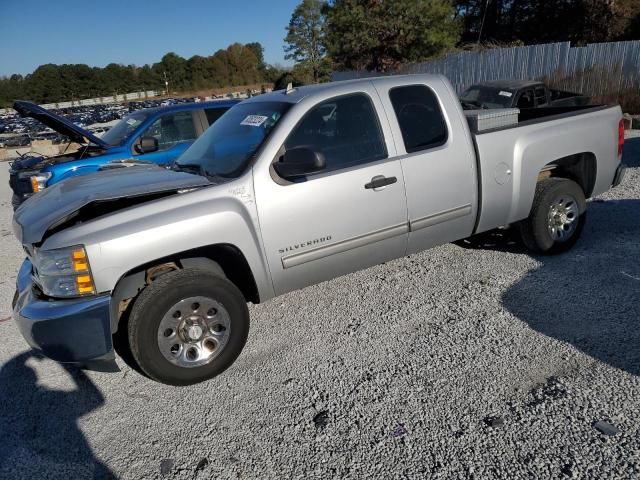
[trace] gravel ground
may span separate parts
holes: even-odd
[[[0,272],[0,478],[121,478],[126,479],[285,478],[407,478],[640,478],[640,328],[640,138],[627,143],[626,163],[632,166],[622,186],[591,202],[583,238],[571,252],[554,258],[532,257],[505,238],[486,238],[468,248],[450,244],[299,291],[250,308],[253,323],[247,347],[234,366],[217,379],[192,387],[176,388],[153,383],[125,366],[116,374],[76,371],[32,355],[8,315],[22,249],[11,234],[6,168],[0,164]]]

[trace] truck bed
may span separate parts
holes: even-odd
[[[586,198],[595,196],[609,189],[620,161],[617,154],[618,124],[623,115],[619,106],[587,106],[548,107],[523,111],[517,124],[471,133],[477,154],[477,166],[480,177],[479,199],[480,213],[477,220],[475,231],[477,233],[512,224],[527,217],[533,200],[537,179],[541,171],[551,163],[567,158],[574,159],[583,159],[594,164],[593,182],[585,187]]]

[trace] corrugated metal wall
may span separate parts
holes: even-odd
[[[459,93],[472,84],[486,81],[506,79],[548,79],[555,85],[568,89],[573,89],[590,96],[611,94],[638,87],[640,83],[640,41],[591,44],[584,47],[573,47],[567,42],[519,47],[494,49],[476,52],[464,52],[452,54],[444,58],[417,64],[408,65],[397,70],[393,74],[416,73],[434,73],[446,75]],[[339,80],[375,76],[380,74],[369,72],[352,71],[333,73],[333,80]]]

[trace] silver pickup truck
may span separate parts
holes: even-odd
[[[481,232],[509,226],[518,229],[525,245],[538,254],[553,254],[570,248],[577,241],[586,220],[586,199],[619,184],[624,170],[621,159],[624,138],[619,106],[536,109],[518,116],[516,111],[464,112],[449,82],[441,76],[415,75],[340,82],[299,88],[258,96],[234,106],[182,155],[172,170],[146,166],[112,170],[64,181],[27,200],[14,214],[14,230],[28,255],[19,272],[13,310],[15,320],[27,342],[53,359],[96,368],[114,364],[114,345],[149,377],[168,384],[187,385],[214,377],[231,365],[243,349],[249,330],[248,302],[263,302],[284,293]]]

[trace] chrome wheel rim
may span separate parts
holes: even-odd
[[[560,195],[551,203],[548,214],[548,231],[552,239],[557,242],[564,242],[571,238],[577,227],[580,213],[576,200],[570,195]]]
[[[224,306],[215,300],[207,297],[198,296],[184,299],[176,303],[169,309],[160,322],[157,334],[158,345],[161,353],[169,362],[180,367],[191,368],[206,365],[216,358],[223,350],[228,342],[231,328],[230,316]]]

